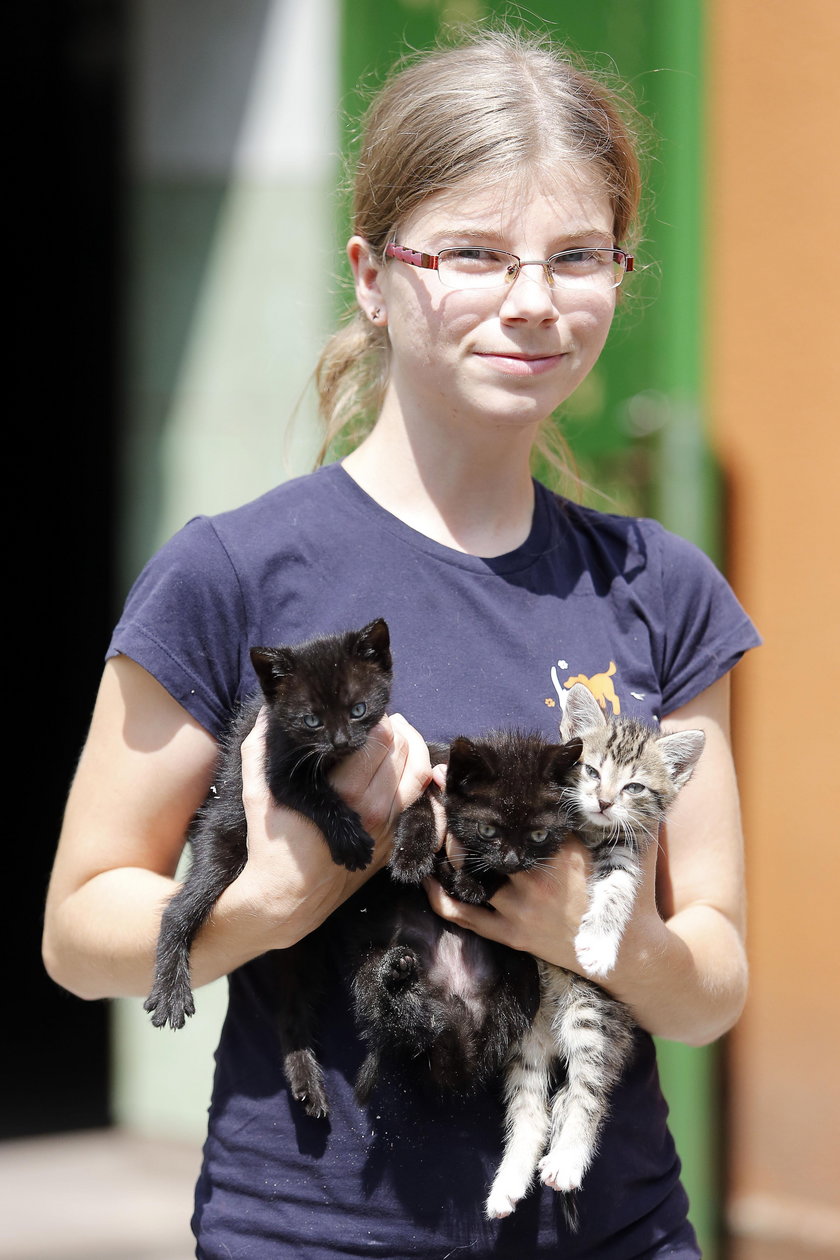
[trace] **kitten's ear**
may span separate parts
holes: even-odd
[[[486,758],[471,740],[466,737],[456,737],[450,744],[446,783],[448,790],[456,789],[470,780],[492,777],[492,770]]]
[[[570,768],[578,761],[582,753],[583,744],[580,738],[574,738],[562,744],[548,746],[545,751],[543,770],[545,777],[555,782],[560,783],[564,781]]]
[[[569,690],[560,727],[561,735],[564,741],[583,735],[606,723],[606,716],[589,688],[584,683],[575,683]]]
[[[355,647],[356,654],[365,659],[372,659],[378,662],[383,669],[390,669],[392,665],[392,659],[390,651],[390,635],[388,625],[384,619],[379,618],[369,623],[357,632]]]
[[[250,657],[265,696],[270,698],[275,694],[278,682],[295,671],[295,662],[293,654],[286,648],[254,646],[250,650]]]
[[[705,733],[701,730],[684,730],[657,737],[656,743],[665,760],[675,784],[680,788],[688,782],[705,745]]]

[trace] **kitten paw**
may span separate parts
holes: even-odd
[[[587,975],[595,977],[606,977],[614,968],[617,960],[618,942],[584,927],[578,933],[574,942],[577,959]]]
[[[412,884],[419,884],[428,876],[432,874],[434,863],[434,854],[430,853],[420,857],[401,847],[395,847],[388,864],[391,876],[397,881]]]
[[[328,1104],[322,1071],[312,1051],[307,1049],[289,1052],[284,1059],[284,1069],[292,1094],[296,1101],[300,1102],[306,1114],[314,1118],[322,1118],[328,1116]]]
[[[366,869],[373,857],[374,849],[374,842],[365,832],[348,824],[347,826],[334,829],[329,839],[329,846],[333,861],[351,871]]]
[[[417,976],[417,960],[415,954],[411,950],[401,946],[395,946],[385,956],[380,965],[380,972],[383,983],[392,992],[407,985]]]
[[[189,988],[166,991],[162,986],[156,984],[143,1005],[143,1009],[150,1013],[153,1026],[162,1028],[168,1023],[172,1029],[179,1029],[183,1027],[187,1018],[196,1013],[192,993]]]
[[[539,1161],[538,1170],[542,1183],[558,1192],[568,1192],[580,1188],[588,1162],[588,1153],[581,1145],[557,1149],[552,1149]]]
[[[489,1219],[503,1219],[510,1215],[527,1192],[529,1183],[523,1183],[521,1178],[513,1178],[497,1174],[485,1204],[485,1216]]]
[[[485,1214],[488,1219],[503,1219],[512,1214],[518,1201],[510,1199],[507,1195],[492,1192],[486,1201],[485,1210]]]

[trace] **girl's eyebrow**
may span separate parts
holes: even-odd
[[[460,241],[488,244],[505,241],[504,235],[496,229],[482,228],[462,226],[463,227],[442,229],[432,234],[438,239],[456,239]],[[598,238],[611,244],[613,239],[612,233],[608,229],[590,227],[574,227],[557,234],[556,240],[578,240],[584,238]],[[560,246],[555,252],[564,247]]]

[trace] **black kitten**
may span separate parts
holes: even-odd
[[[580,740],[554,746],[535,734],[495,732],[482,739],[457,738],[450,746],[430,745],[432,763],[448,762],[445,792],[432,788],[404,812],[398,824],[390,869],[392,879],[373,914],[365,916],[369,937],[354,982],[357,1025],[369,1051],[357,1079],[357,1096],[365,1102],[375,1085],[385,1057],[422,1065],[430,1080],[439,1088],[467,1092],[490,1079],[505,1063],[534,1018],[539,1002],[539,976],[536,961],[530,956],[459,928],[433,914],[421,890],[409,887],[433,872],[451,895],[476,904],[484,904],[514,870],[529,870],[559,849],[567,829],[565,799],[570,769],[580,754]],[[432,798],[436,795],[444,808],[448,831],[461,849],[462,863],[454,865],[438,845]]]
[[[264,704],[267,712],[265,767],[268,786],[276,802],[308,816],[322,832],[334,861],[350,870],[365,868],[371,860],[374,845],[356,813],[348,807],[328,782],[327,771],[366,742],[371,728],[385,715],[393,673],[387,622],[379,618],[359,630],[313,639],[297,646],[253,647],[250,654],[262,691],[244,703],[222,745],[215,784],[191,825],[192,863],[184,883],[164,910],[158,943],[154,984],[144,1005],[155,1026],[181,1027],[194,1010],[189,967],[190,946],[222,892],[243,871],[247,855],[247,830],[242,798],[241,745]],[[311,1003],[300,968],[304,942],[288,950],[271,952],[278,972],[282,974],[284,1009],[279,1028],[286,1070],[297,1096],[305,1096],[312,1115],[326,1113],[326,1102],[318,1092],[320,1074],[311,1051]]]

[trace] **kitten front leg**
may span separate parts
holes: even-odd
[[[401,882],[418,884],[432,872],[438,843],[437,831],[432,801],[428,790],[401,813],[395,832],[393,852],[389,862],[391,877]]]
[[[274,792],[277,802],[309,817],[323,834],[333,861],[349,870],[365,869],[371,863],[375,843],[365,830],[357,813],[348,806],[325,779],[316,788],[299,786],[292,782],[285,783]]]
[[[586,974],[596,978],[607,977],[615,966],[622,938],[634,905],[641,876],[638,860],[635,854],[612,851],[610,857],[597,861],[589,882],[589,906],[582,918],[574,943],[577,958]]]
[[[531,1027],[524,1035],[508,1066],[505,1084],[506,1110],[506,1138],[503,1158],[495,1176],[485,1204],[485,1214],[490,1220],[508,1217],[529,1191],[540,1155],[544,1148],[549,1129],[547,1098],[551,1064],[554,1053],[552,1036],[545,1010],[541,1007]]]
[[[477,878],[463,867],[457,868],[451,861],[443,848],[435,855],[434,874],[446,892],[451,896],[466,903],[485,906],[494,893],[502,886],[507,877],[494,872],[482,872],[482,879]],[[494,907],[487,905],[491,911]]]

